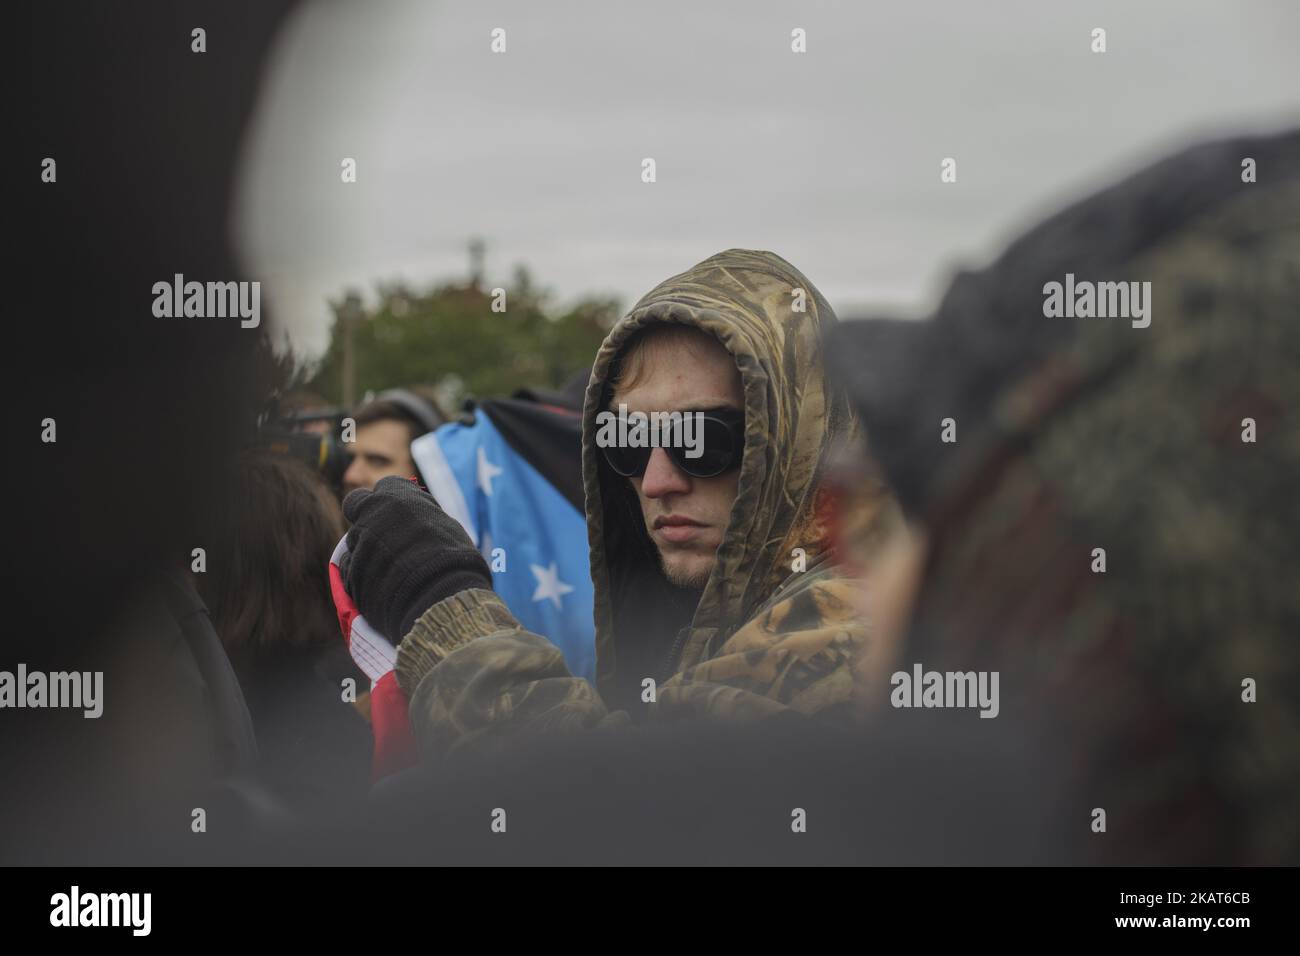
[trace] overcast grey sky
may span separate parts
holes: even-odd
[[[565,301],[589,293],[616,293],[628,307],[659,281],[726,247],[770,248],[800,268],[843,316],[921,314],[934,304],[955,267],[982,264],[1023,227],[1084,192],[1196,138],[1284,128],[1300,122],[1300,2],[1285,0],[1168,0],[865,3],[677,0],[646,2],[368,2],[308,2],[279,37],[245,153],[235,230],[248,268],[297,350],[316,355],[327,342],[330,299],[351,285],[369,293],[377,280],[405,278],[418,287],[466,275],[470,236],[488,241],[487,278],[505,280],[519,262]],[[340,182],[342,157],[358,160],[358,182]],[[940,161],[957,159],[957,183],[940,183]],[[1092,28],[1107,29],[1107,53],[1090,52]],[[641,183],[642,158],[656,159],[658,182]],[[807,53],[791,53],[791,29],[807,31]],[[489,52],[494,27],[506,29],[507,52]]]

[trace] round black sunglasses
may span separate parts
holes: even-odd
[[[696,457],[688,457],[687,452],[695,450],[684,445],[670,445],[666,435],[660,444],[676,466],[687,475],[698,478],[715,477],[740,465],[744,448],[744,411],[724,408],[700,412],[702,423],[700,447],[701,453]],[[624,477],[643,477],[654,447],[628,447],[609,445],[602,448],[606,461],[615,473]],[[695,412],[682,412],[682,416],[698,414]]]

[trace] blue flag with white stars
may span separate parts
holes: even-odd
[[[494,589],[523,627],[548,639],[561,650],[571,674],[595,681],[593,595],[585,517],[572,501],[508,440],[481,406],[472,424],[452,422],[412,442],[411,453],[426,485],[445,511],[458,520],[481,551],[492,572]],[[572,434],[572,447],[557,448],[554,440],[547,442],[542,466],[549,469],[557,449],[579,469],[580,437],[577,421],[559,420],[559,427]],[[546,407],[497,402],[501,406],[519,406],[528,414],[555,416]]]

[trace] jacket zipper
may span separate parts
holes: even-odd
[[[665,680],[672,676],[678,659],[684,649],[684,645],[691,630],[690,625],[680,629],[669,652],[665,665],[665,670],[663,676]]]

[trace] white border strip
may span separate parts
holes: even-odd
[[[442,451],[435,432],[422,436],[411,443],[410,453],[421,474],[428,489],[446,513],[458,521],[477,547],[479,543],[479,536],[463,493]]]
[[[376,681],[395,668],[396,648],[367,622],[365,617],[359,613],[353,618],[349,640],[349,648],[353,660],[372,681]],[[330,563],[339,566],[343,555],[348,552],[347,539],[345,534],[331,555]]]

